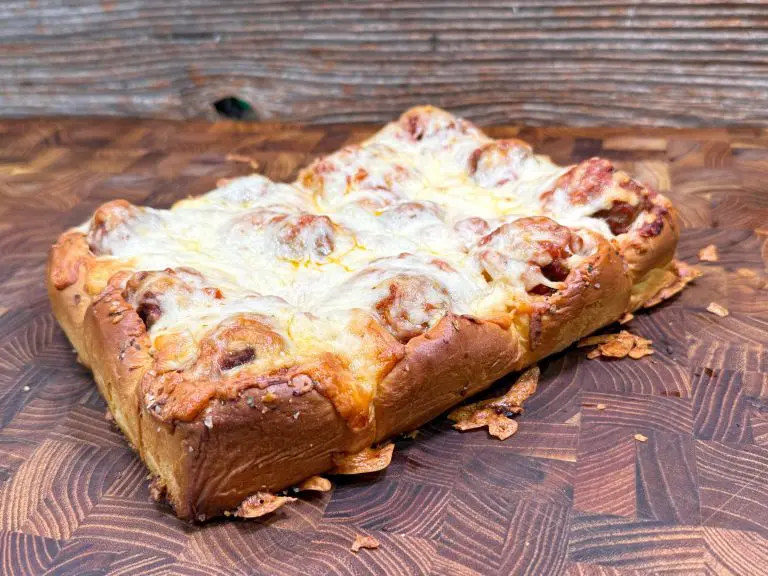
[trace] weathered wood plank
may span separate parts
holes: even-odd
[[[768,126],[768,11],[761,1],[590,0],[583,2],[548,0],[514,3],[489,0],[447,1],[312,2],[263,0],[259,2],[185,0],[171,4],[157,0],[135,0],[123,2],[11,0],[0,5],[0,86],[0,105],[3,115],[133,115],[180,118],[215,117],[213,102],[234,95],[252,104],[256,119],[286,119],[317,123],[385,120],[408,106],[430,101],[483,123],[515,122],[597,125],[625,123],[686,126],[750,124]]]

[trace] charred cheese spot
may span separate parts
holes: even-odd
[[[582,250],[582,241],[580,237],[567,228],[546,217],[531,217],[516,220],[502,225],[481,239],[473,252],[477,262],[488,279],[501,281],[513,284],[521,283],[526,291],[535,294],[547,294],[562,287],[562,283],[567,277],[570,270],[567,260]]]
[[[598,158],[591,158],[574,167],[559,178],[552,189],[546,191],[540,196],[545,211],[556,216],[570,214],[592,217],[605,222],[613,235],[620,235],[628,232],[640,213],[651,207],[648,190],[632,179],[625,173],[616,169],[609,160]]]
[[[401,138],[428,146],[442,146],[450,143],[451,139],[459,135],[471,135],[482,136],[478,129],[468,121],[456,117],[442,110],[429,106],[424,106],[411,109],[402,115],[397,123],[401,131]]]
[[[406,342],[412,338],[424,333],[438,320],[443,317],[450,307],[450,299],[446,289],[433,279],[423,276],[400,274],[386,281],[386,296],[375,303],[375,311],[379,319],[395,338],[401,342]]]
[[[488,143],[476,149],[469,158],[469,172],[474,180],[483,187],[492,188],[515,182],[521,177],[526,161],[533,156],[530,146],[521,141],[509,139],[511,140],[501,140]]]

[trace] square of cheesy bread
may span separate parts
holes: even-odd
[[[434,107],[413,108],[368,140],[312,162],[292,184],[276,183],[258,174],[228,181],[204,196],[182,200],[167,210],[135,206],[121,199],[103,204],[88,222],[63,234],[50,251],[47,285],[55,315],[96,381],[115,419],[181,518],[204,519],[232,510],[252,494],[279,491],[332,468],[335,456],[355,453],[395,435],[416,428],[510,372],[523,369],[622,316],[666,276],[679,234],[670,201],[599,158],[560,168],[519,140],[492,140],[473,125]]]

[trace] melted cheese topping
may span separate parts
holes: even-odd
[[[276,184],[258,174],[233,180],[205,195],[180,201],[169,210],[141,208],[101,237],[99,260],[125,262],[128,269],[149,271],[188,266],[201,273],[205,285],[221,290],[223,299],[197,295],[161,301],[162,315],[149,331],[156,348],[162,348],[170,337],[187,344],[166,365],[174,370],[194,362],[194,346],[224,320],[241,315],[258,315],[285,339],[284,362],[271,360],[273,368],[305,361],[326,350],[347,359],[358,385],[374,392],[377,368],[368,343],[350,328],[359,309],[385,324],[396,337],[430,329],[447,310],[484,318],[509,310],[528,300],[531,285],[558,286],[528,265],[531,256],[523,247],[529,238],[487,244],[509,253],[494,264],[498,270],[490,279],[478,254],[478,243],[484,235],[523,216],[542,215],[541,193],[551,189],[566,170],[524,148],[483,150],[494,142],[474,127],[439,110],[424,107],[408,113],[359,146],[346,148],[309,166],[293,184]],[[590,217],[601,206],[571,206],[563,193],[556,192],[547,215],[568,226],[589,228],[607,237],[612,236],[604,221]],[[573,267],[584,254],[576,254],[567,261]]]

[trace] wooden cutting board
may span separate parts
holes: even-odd
[[[759,130],[536,129],[499,128],[489,131],[496,137],[519,136],[563,164],[602,154],[673,198],[685,224],[678,257],[696,264],[698,249],[714,243],[720,251],[720,262],[700,264],[705,275],[679,297],[630,322],[629,330],[653,340],[656,354],[640,360],[588,361],[583,350],[572,349],[545,362],[539,392],[528,402],[517,434],[503,443],[483,431],[458,433],[442,418],[423,428],[417,438],[399,440],[391,468],[369,477],[337,478],[332,493],[306,498],[260,521],[220,521],[201,526],[185,524],[149,499],[145,469],[104,418],[105,405],[51,315],[43,283],[45,253],[60,232],[85,220],[98,205],[115,197],[165,208],[178,198],[211,190],[218,179],[250,173],[251,165],[228,154],[252,157],[261,172],[277,180],[291,179],[310,159],[366,137],[374,128],[355,126],[312,127],[84,119],[0,122],[0,574],[166,573],[179,574],[309,573],[618,575],[623,574],[765,574],[768,567],[768,252],[768,132]],[[382,543],[378,550],[349,551],[356,534],[372,534]],[[731,310],[725,319],[704,311],[713,300]]]

